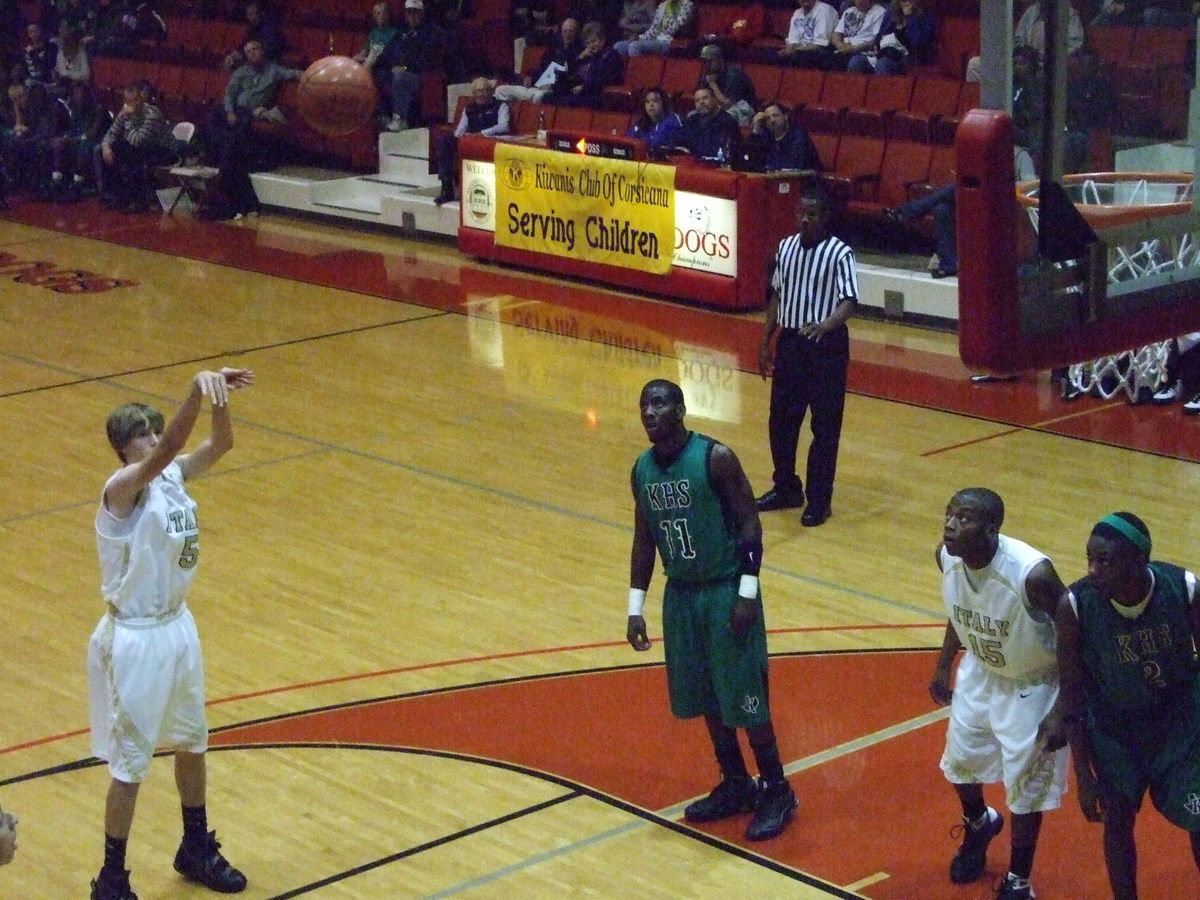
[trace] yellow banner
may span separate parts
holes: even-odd
[[[537,252],[576,258],[663,274],[669,272],[674,251],[675,229],[674,167],[585,156],[500,142],[495,149],[497,204],[495,239],[497,244]]]

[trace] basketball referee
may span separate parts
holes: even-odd
[[[859,298],[854,250],[828,232],[829,200],[816,188],[803,191],[797,206],[798,232],[782,240],[777,250],[759,354],[759,371],[763,378],[773,371],[769,421],[769,438],[774,468],[772,488],[755,501],[760,512],[804,506],[805,486],[796,473],[796,458],[801,426],[810,407],[812,439],[807,460],[807,506],[801,518],[802,526],[821,526],[831,515],[832,492],[843,417],[849,356],[849,336],[846,322]],[[772,337],[779,333],[772,354]]]

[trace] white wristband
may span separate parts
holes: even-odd
[[[738,590],[739,597],[746,599],[757,599],[759,584],[759,578],[753,575],[743,574],[740,578],[740,582]]]
[[[642,616],[646,598],[646,591],[644,590],[631,587],[629,591],[628,612],[628,616]]]

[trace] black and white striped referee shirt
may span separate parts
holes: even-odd
[[[857,300],[859,295],[854,252],[848,245],[831,235],[812,247],[803,247],[798,233],[782,240],[777,250],[771,286],[780,298],[777,323],[781,328],[794,329],[819,323],[830,316],[841,300]]]

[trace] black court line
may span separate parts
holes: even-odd
[[[435,310],[426,314],[380,323],[350,328],[249,347],[228,349],[204,356],[158,364],[141,368],[78,378],[73,380],[35,387],[0,393],[0,399],[55,389],[99,382],[203,362],[223,357],[243,355],[376,330],[395,326],[422,322],[451,315],[449,311]],[[8,358],[31,365],[62,371],[71,371],[50,363],[25,358],[9,354]]]
[[[538,779],[565,788],[568,793],[393,854],[372,861],[301,887],[272,896],[270,900],[294,897],[474,834],[579,797],[586,797],[624,812],[649,824],[659,826],[790,879],[824,891],[830,896],[850,900],[861,900],[861,896],[772,859],[768,858],[564,777],[510,762],[448,751],[388,745],[334,742],[265,742],[209,747],[208,753],[273,749],[302,749],[343,750],[397,753],[445,759],[487,766]],[[41,777],[103,766],[105,762],[94,757],[58,765],[36,772],[0,781],[0,786]],[[154,754],[155,758],[173,755],[173,751],[161,750]]]

